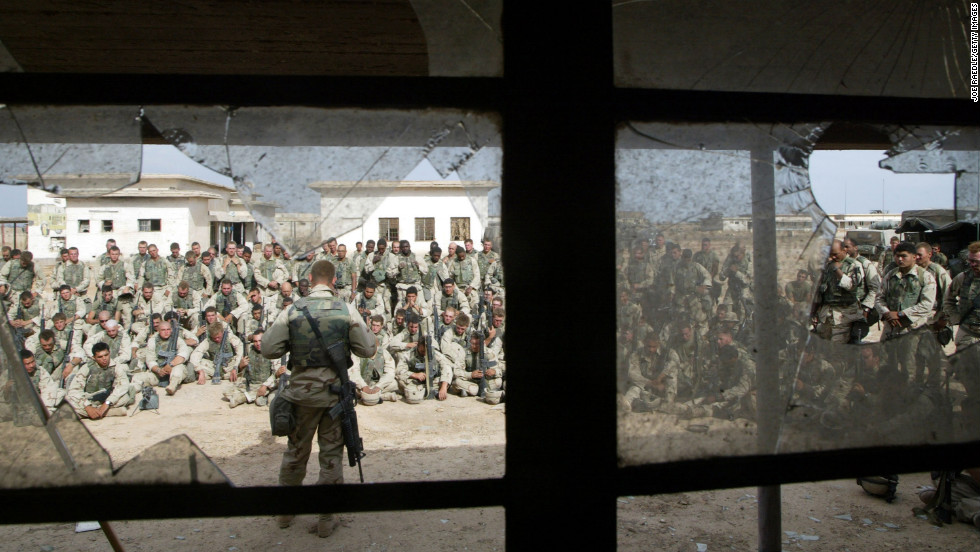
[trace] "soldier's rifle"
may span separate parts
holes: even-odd
[[[61,369],[62,377],[60,377],[58,382],[59,388],[64,389],[65,385],[64,371],[70,362],[74,331],[74,325],[72,325],[69,332],[65,349],[65,355],[63,359]]]
[[[228,359],[232,356],[233,352],[224,353],[227,346],[229,331],[227,327],[222,334],[222,340],[217,352],[216,352],[213,364],[214,366],[214,372],[211,383],[214,385],[220,384],[221,376],[221,372]]]
[[[362,292],[359,304],[359,308],[363,320],[366,325],[369,324],[368,319],[368,309],[367,305],[366,300]]]
[[[478,397],[485,397],[488,386],[487,377],[488,362],[485,354],[484,333],[480,330],[475,330],[474,333],[479,339],[479,368],[482,374],[478,386]]]
[[[40,329],[42,332],[46,329],[45,318],[45,306],[42,301],[42,303],[40,307]]]

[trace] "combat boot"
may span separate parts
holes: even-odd
[[[340,524],[339,520],[332,514],[320,514],[316,528],[317,535],[321,538],[325,538],[331,536]]]
[[[278,525],[280,529],[285,529],[291,526],[295,518],[295,515],[278,515],[277,518]]]

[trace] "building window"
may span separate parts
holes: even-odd
[[[451,225],[450,232],[452,241],[464,241],[470,238],[470,217],[451,217]]]
[[[102,220],[102,232],[106,233],[108,232],[112,232],[113,230],[113,220]]]
[[[138,219],[139,231],[142,232],[157,232],[161,230],[161,219]]]
[[[435,239],[435,218],[415,218],[415,241],[431,241]]]
[[[379,218],[379,237],[383,238],[388,242],[399,239],[399,218]]]
[[[90,233],[90,223],[89,219],[79,219],[78,224],[78,233]]]

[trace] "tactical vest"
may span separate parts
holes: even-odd
[[[417,260],[414,257],[414,255],[402,255],[403,262],[405,263],[405,267],[400,269],[398,280],[399,283],[411,284],[420,282],[420,271]]]
[[[89,372],[85,382],[84,391],[87,393],[93,393],[102,389],[109,390],[113,387],[115,376],[115,371],[111,364],[104,369],[95,362],[91,360],[88,364]]]
[[[383,352],[379,351],[374,358],[360,358],[360,373],[362,378],[367,384],[372,386],[379,381],[384,371],[384,361]]]
[[[225,273],[224,278],[228,279],[233,285],[242,282],[242,279],[237,267],[233,261],[228,263]],[[225,263],[223,258],[217,266],[221,266]],[[223,257],[227,258],[227,254]],[[243,260],[240,262],[244,262]]]
[[[870,261],[860,255],[855,259],[858,264],[860,264],[864,273],[864,276],[862,284],[856,291],[856,296],[859,302],[864,300],[870,290],[869,288],[868,275],[868,266],[870,266]]]
[[[385,282],[387,276],[385,268],[389,255],[387,252],[383,255],[382,255],[378,262],[374,263],[374,268],[370,276],[378,284]]]
[[[142,309],[144,312],[140,315],[133,318],[138,321],[143,321],[147,320],[155,313],[160,313],[159,308],[154,306],[155,296],[148,300],[147,301],[141,293],[138,297],[137,304],[134,310]]]
[[[74,288],[78,288],[83,279],[85,271],[85,267],[81,262],[77,263],[69,263],[64,264],[63,273],[63,279],[67,285]]]
[[[175,273],[179,268],[185,265],[186,259],[182,256],[174,257],[171,255],[165,258],[172,266]]]
[[[162,337],[157,334],[155,342],[155,351],[158,365],[162,365],[172,361],[176,354],[177,349],[179,349],[179,343],[178,347],[171,351],[169,346],[170,344],[170,339],[162,339]],[[176,339],[180,340],[180,334]]]
[[[38,366],[42,367],[47,373],[52,374],[64,362],[65,352],[56,341],[55,346],[51,353],[47,353],[39,347],[35,355]]]
[[[174,294],[172,297],[172,301],[174,309],[190,309],[194,308],[195,304],[192,296],[189,291],[185,297],[182,297],[178,294]]]
[[[916,264],[914,270],[910,270],[908,274],[902,276],[898,268],[891,270],[885,277],[889,281],[889,285],[884,298],[886,305],[890,311],[901,311],[909,308],[915,305],[919,301],[919,297],[924,286],[924,272],[926,271]],[[899,277],[899,283],[896,285],[890,283],[893,276],[894,275]]]
[[[313,263],[311,262],[302,261],[298,270],[297,271],[297,281],[303,279],[309,280],[309,275],[312,268]]]
[[[106,332],[101,341],[109,345],[110,355],[111,358],[115,358],[119,355],[119,351],[121,347],[124,329],[120,329],[115,338],[110,337]]]
[[[260,272],[265,279],[271,281],[274,279],[274,275],[277,268],[277,264],[274,258],[269,260],[265,260],[261,265]]]
[[[361,300],[364,304],[364,306],[360,308],[365,308],[372,312],[377,306],[379,300],[377,292],[370,299],[364,298],[363,293],[361,296]]]
[[[233,291],[227,295],[223,293],[218,293],[215,297],[215,305],[216,309],[221,316],[226,316],[229,314],[239,306],[238,301],[238,295]]]
[[[933,311],[941,311],[942,307],[943,299],[945,295],[946,289],[941,278],[942,267],[937,262],[931,262],[927,268],[925,269],[932,273],[937,285],[936,290],[936,294]]]
[[[857,295],[854,290],[847,290],[840,287],[839,282],[836,278],[836,270],[831,264],[824,268],[821,285],[821,296],[822,304],[828,305],[849,306],[858,302]],[[852,258],[846,257],[841,263],[841,272],[846,275],[850,273],[853,269],[855,262]]]
[[[77,310],[77,304],[74,299],[70,299],[66,302],[59,294],[57,301],[57,312],[62,313],[68,318],[70,318],[76,314]]]
[[[445,295],[445,292],[440,294],[440,312],[445,311],[447,307],[451,307],[458,310],[461,304],[461,300],[459,298],[458,291],[455,287],[453,294],[450,296]]]
[[[36,368],[33,373],[29,377],[31,382],[35,390],[40,394],[40,373]]]
[[[140,270],[145,262],[149,259],[149,255],[142,255],[136,254],[131,259],[131,263],[133,267],[134,273],[138,275]]]
[[[109,263],[103,267],[102,276],[102,281],[107,281],[111,280],[111,286],[113,290],[117,290],[123,287],[127,284],[125,265],[122,261],[117,261],[115,264]]]
[[[182,275],[182,280],[186,282],[191,290],[202,291],[206,288],[205,276],[202,272],[202,267],[196,263],[194,266],[185,265]]]
[[[94,303],[92,311],[94,311],[97,316],[99,312],[104,310],[110,313],[110,315],[115,315],[118,309],[118,299],[114,299],[106,303],[103,299],[99,299],[96,303]]]
[[[11,268],[8,275],[8,281],[10,289],[17,292],[21,292],[26,290],[30,290],[34,282],[35,274],[32,262],[27,268],[21,267],[19,260]]]
[[[630,284],[637,284],[646,280],[648,263],[644,261],[636,261],[635,259],[631,259],[627,269],[627,279]]]
[[[343,302],[333,297],[306,297],[296,301],[288,311],[287,317],[289,329],[290,361],[293,368],[306,367],[321,367],[330,365],[324,343],[328,346],[339,341],[345,342],[345,357],[350,354],[347,338],[351,322],[350,316]],[[323,344],[315,336],[305,315],[299,308],[305,305],[316,323],[323,337]]]
[[[697,286],[700,284],[699,273],[694,263],[692,262],[686,265],[680,263],[674,268],[673,277],[675,287],[674,291],[676,296],[681,297],[694,294]]]
[[[352,261],[348,258],[346,258],[342,261],[336,262],[336,285],[344,287],[349,287],[352,283],[352,266],[351,268]]]
[[[453,328],[451,336],[451,341],[461,346],[464,350],[469,351],[469,343],[471,331],[468,329],[461,335],[457,334]]]
[[[39,304],[36,300],[30,307],[24,308],[22,304],[18,303],[17,316],[16,318],[19,320],[25,320],[32,319],[40,315],[40,308]]]
[[[468,259],[465,259],[461,262],[457,260],[453,261],[453,272],[456,276],[456,282],[467,287],[473,279],[474,275],[471,264]]]
[[[495,252],[485,253],[481,251],[477,255],[477,261],[480,272],[481,280],[485,277],[488,269],[491,263],[490,262],[491,259],[495,261],[497,260],[497,256]]]
[[[249,347],[248,357],[249,359],[249,374],[248,379],[249,383],[258,384],[264,383],[272,373],[272,360],[264,357],[254,348]]]
[[[246,275],[244,278],[240,278],[244,288],[248,290],[252,289],[257,286],[254,274],[254,266],[250,263],[245,263]]]
[[[960,324],[967,326],[974,331],[980,328],[980,308],[975,308],[974,302],[980,294],[980,278],[975,278],[972,273],[968,271],[965,275],[959,291],[957,306],[957,310],[961,318]]]
[[[152,284],[156,287],[167,285],[168,263],[163,259],[158,257],[155,261],[152,259],[147,260],[144,267],[144,281]]]
[[[659,352],[653,357],[652,357],[642,349],[639,356],[640,371],[644,378],[649,379],[654,379],[663,371],[664,358],[664,354]]]

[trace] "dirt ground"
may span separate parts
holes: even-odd
[[[499,550],[504,548],[504,512],[502,507],[458,510],[341,514],[342,526],[327,542],[305,532],[314,516],[300,516],[292,529],[279,530],[271,517],[114,522],[113,526],[128,551],[189,550],[303,550],[327,545],[336,550]],[[504,475],[504,405],[490,406],[476,400],[451,397],[447,401],[410,405],[402,402],[357,408],[368,455],[364,461],[365,483],[473,478]],[[960,523],[938,529],[912,516],[916,485],[928,484],[928,474],[902,475],[898,497],[892,505],[866,495],[851,479],[783,486],[783,529],[795,535],[785,535],[785,549],[872,551],[913,550],[976,551],[980,542],[980,530]],[[110,418],[86,424],[109,452],[117,467],[149,445],[176,434],[186,433],[204,450],[236,485],[274,485],[285,439],[269,435],[266,408],[249,405],[230,410],[220,398],[220,387],[185,385],[174,397],[161,396],[160,414],[142,412],[131,418]],[[618,498],[618,541],[621,549],[696,551],[700,542],[710,550],[753,550],[756,546],[756,489],[734,489],[673,495]],[[3,551],[59,550],[102,551],[111,549],[99,531],[75,533],[73,524],[0,526]],[[315,481],[318,469],[315,460],[310,463],[307,483]],[[346,468],[348,482],[356,482],[356,473]],[[833,517],[847,514],[853,519],[846,521]]]

